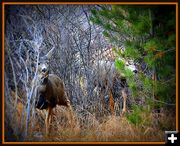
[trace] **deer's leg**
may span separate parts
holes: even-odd
[[[46,115],[45,125],[46,129],[46,136],[48,136],[49,132],[49,128],[51,119],[52,109],[51,107],[48,107]]]
[[[73,118],[73,112],[72,107],[69,100],[67,100],[67,105],[68,113],[69,117],[68,115],[69,124],[71,125],[72,128]]]
[[[114,102],[114,100],[111,89],[109,92],[110,93],[109,98],[109,107],[112,115],[115,115]]]
[[[102,105],[104,109],[106,108],[105,99],[105,91],[103,91],[102,87],[100,90],[100,97]]]
[[[127,94],[125,90],[125,88],[123,88],[121,92],[122,92],[123,102],[123,107],[122,114],[126,112],[127,111],[126,106]]]

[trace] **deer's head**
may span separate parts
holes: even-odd
[[[38,65],[38,78],[41,84],[45,84],[48,78],[49,72],[49,62],[51,57],[54,50],[54,48],[52,48],[45,56],[41,57],[40,57]]]

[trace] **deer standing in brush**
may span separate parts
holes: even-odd
[[[115,66],[115,62],[111,61],[97,60],[99,61],[95,61],[93,65],[94,69],[93,73],[94,77],[93,76],[94,82],[94,88],[93,92],[97,94],[101,99],[103,105],[106,109],[106,98],[108,98],[108,107],[112,115],[115,115],[115,93],[115,89],[118,90],[116,96],[122,96],[123,100],[123,105],[122,114],[124,114],[127,110],[126,102],[127,102],[128,95],[127,90],[128,90],[127,87],[128,87],[126,79],[121,73],[117,71]],[[132,65],[127,62],[125,62],[125,67],[127,68],[135,74],[136,72],[137,74],[137,70],[135,66],[136,65]]]
[[[46,137],[49,133],[49,131],[52,113],[53,108],[55,108],[57,104],[58,105],[66,106],[70,113],[71,119],[69,120],[72,120],[72,108],[69,100],[65,91],[65,86],[63,80],[60,79],[57,75],[53,74],[49,74],[49,66],[48,62],[51,56],[54,49],[51,49],[45,56],[40,58],[40,60],[38,64],[38,81],[35,92],[35,107],[41,110],[45,109],[46,111],[45,127],[46,131]]]

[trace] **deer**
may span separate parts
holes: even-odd
[[[125,76],[116,70],[115,63],[116,62],[110,61],[99,60],[94,63],[97,63],[93,65],[95,69],[93,73],[96,76],[92,77],[94,78],[94,88],[93,92],[99,95],[100,97],[103,105],[105,108],[105,101],[108,96],[109,101],[108,102],[108,106],[112,115],[115,115],[115,111],[114,107],[115,105],[114,101],[115,99],[113,91],[115,86],[118,86],[119,94],[118,96],[122,96],[123,100],[123,108],[121,114],[122,115],[127,111],[127,107],[126,104],[128,96],[128,85]],[[137,73],[137,69],[132,63],[130,64],[129,62],[125,62],[125,67],[129,69],[135,74]],[[116,85],[117,83],[118,81],[118,85]]]
[[[45,133],[47,137],[49,135],[50,123],[51,121],[53,108],[54,108],[58,105],[67,107],[67,108],[70,113],[71,123],[72,121],[72,109],[70,100],[69,100],[66,92],[65,91],[65,85],[62,79],[60,79],[57,75],[49,73],[49,60],[53,54],[54,48],[52,48],[47,54],[39,59],[38,68],[38,79],[37,84],[35,90],[35,108],[39,109],[40,110],[46,110],[45,127]]]

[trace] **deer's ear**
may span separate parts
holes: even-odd
[[[53,53],[55,47],[53,47],[45,56],[45,58],[50,59]]]

